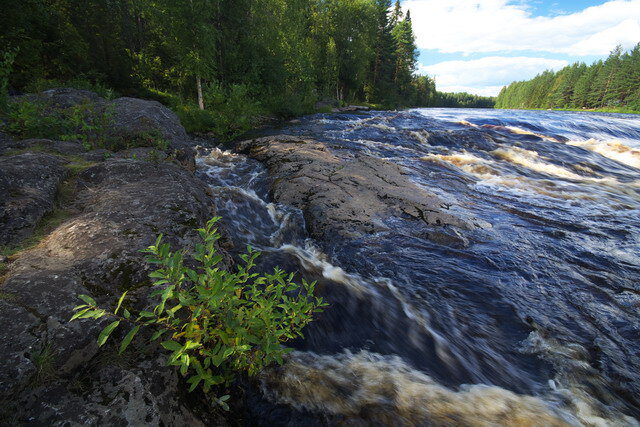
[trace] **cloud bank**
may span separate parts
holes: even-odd
[[[458,55],[460,60],[448,61],[426,66],[420,65],[420,72],[436,76],[438,91],[463,91],[483,95],[497,95],[501,87],[513,81],[529,79],[546,69],[559,69],[586,56],[606,56],[619,43],[625,51],[640,42],[640,0],[611,0],[573,13],[557,14],[553,16],[537,16],[533,14],[532,0],[407,0],[403,2],[403,9],[410,9],[418,47],[422,49]],[[489,55],[485,58],[475,59],[478,53]],[[469,54],[475,54],[473,60],[464,60]],[[544,56],[551,56],[556,59],[549,59]]]
[[[429,66],[421,66],[420,71],[436,78],[437,89],[446,92],[468,92],[480,95],[489,96],[496,95],[504,84],[516,80],[524,80],[532,78],[542,70],[548,69],[559,70],[570,63],[565,60],[558,60],[541,58],[490,56],[479,59],[466,61],[460,60],[443,62]]]
[[[616,44],[621,44],[626,49],[633,47],[640,39],[640,0],[614,0],[570,14],[551,17],[533,16],[529,7],[522,3],[516,4],[507,0],[409,0],[404,2],[404,8],[410,9],[419,48],[437,50],[444,53],[515,52],[524,50],[575,55],[607,55]]]

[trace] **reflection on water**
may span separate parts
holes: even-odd
[[[449,210],[480,218],[494,227],[474,231],[418,225],[403,217],[385,219],[390,231],[341,242],[308,241],[301,211],[268,200],[269,179],[263,166],[241,155],[215,150],[200,157],[199,170],[217,196],[217,206],[238,248],[250,244],[263,250],[262,269],[280,265],[320,283],[318,288],[332,305],[307,331],[307,338],[284,366],[263,376],[266,396],[279,403],[336,414],[361,417],[364,412],[377,415],[364,420],[399,419],[409,423],[510,424],[605,424],[636,425],[640,414],[640,124],[636,116],[535,111],[431,109],[400,112],[315,115],[278,132],[311,137],[336,147],[386,159],[402,165],[417,184],[453,202]]]

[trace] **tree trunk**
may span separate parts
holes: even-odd
[[[204,110],[204,103],[202,89],[201,78],[198,74],[196,77],[197,92],[199,109]]]

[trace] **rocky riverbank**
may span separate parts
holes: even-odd
[[[171,142],[168,149],[141,148],[112,152],[105,150],[85,151],[80,143],[48,140],[14,140],[3,134],[0,162],[0,244],[18,248],[2,259],[0,286],[0,354],[4,362],[0,374],[0,424],[54,425],[63,423],[105,425],[198,425],[222,422],[213,410],[205,417],[194,413],[193,398],[186,399],[178,372],[165,365],[161,349],[151,346],[139,348],[131,354],[119,356],[115,348],[97,349],[96,336],[104,325],[91,320],[69,322],[73,307],[79,304],[77,294],[88,294],[107,306],[124,290],[131,289],[132,303],[141,307],[147,299],[149,266],[139,251],[150,245],[161,232],[174,248],[193,247],[197,238],[195,228],[203,226],[215,213],[215,204],[206,185],[194,176],[194,152],[189,147],[189,138],[174,114],[157,102],[123,98],[112,102],[116,107],[116,126],[130,134],[142,129],[157,129]],[[81,91],[59,90],[40,95],[48,104],[69,106],[88,101],[106,103],[95,95]]]

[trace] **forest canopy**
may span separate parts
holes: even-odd
[[[621,46],[616,47],[605,60],[598,60],[588,67],[585,63],[577,62],[556,72],[548,70],[538,75],[531,80],[514,82],[502,89],[496,101],[496,108],[541,108],[596,109],[610,108],[640,111],[640,42],[632,50],[623,53]]]
[[[41,89],[59,82],[82,81],[114,89],[121,94],[156,98],[168,104],[216,109],[227,108],[225,100],[233,99],[266,112],[285,115],[299,114],[319,99],[337,99],[345,102],[362,101],[389,107],[433,105],[435,95],[435,82],[429,77],[415,75],[418,53],[409,12],[403,13],[398,0],[393,6],[389,0],[22,0],[5,3],[0,20],[0,62],[13,64],[7,83],[10,90],[20,92]]]

